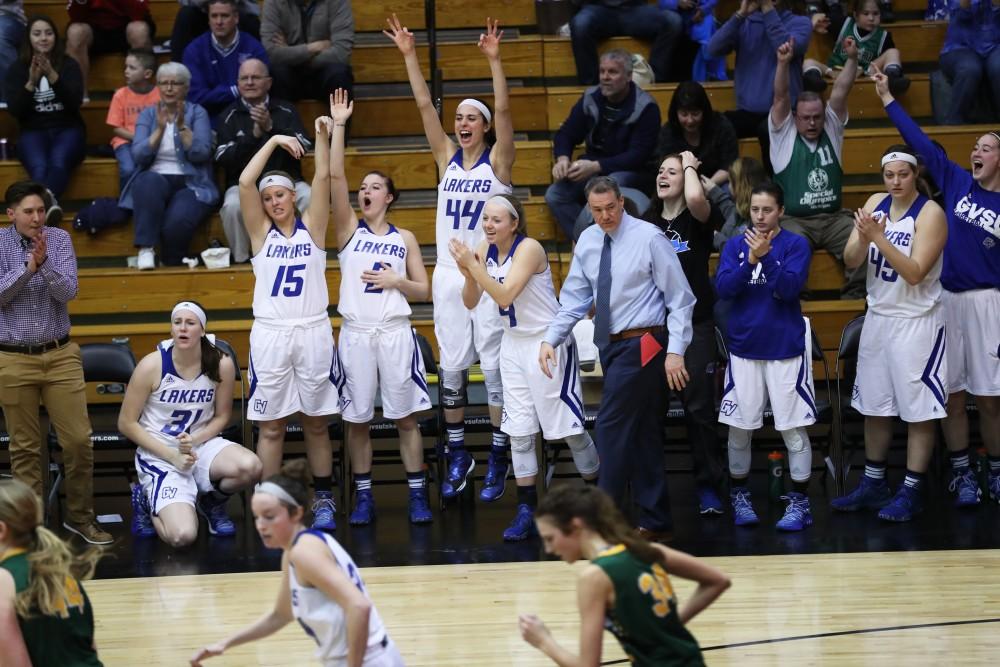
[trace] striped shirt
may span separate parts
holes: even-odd
[[[70,235],[64,230],[48,226],[45,230],[47,241],[47,259],[33,275],[27,271],[26,265],[30,254],[31,242],[21,236],[12,224],[0,230],[0,343],[20,345],[37,344],[59,339],[69,334],[70,322],[67,307],[68,302],[76,297],[78,289],[77,265]]]

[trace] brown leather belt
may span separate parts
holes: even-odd
[[[62,347],[69,343],[70,339],[69,335],[63,336],[63,338],[42,343],[26,345],[4,344],[0,344],[0,351],[10,353],[16,353],[32,355],[42,354],[48,351]]]
[[[609,341],[614,342],[643,336],[648,333],[655,335],[663,332],[664,328],[663,326],[654,326],[652,327],[647,327],[624,330],[624,331],[617,333],[613,333],[609,335]]]

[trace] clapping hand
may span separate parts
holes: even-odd
[[[466,272],[472,268],[478,260],[475,252],[465,244],[457,238],[454,238],[449,241],[449,250],[459,267]]]
[[[258,138],[264,134],[269,133],[273,128],[273,124],[269,110],[265,104],[253,105],[249,106],[249,113],[254,123],[253,132],[254,136]]]
[[[500,57],[500,43],[503,33],[499,28],[499,21],[494,19],[487,18],[486,33],[480,35],[478,43],[478,47],[489,59],[494,60]]]
[[[415,53],[415,37],[406,27],[402,26],[395,12],[391,17],[386,20],[388,28],[382,32],[392,40],[405,57],[406,56]]]
[[[42,227],[32,241],[32,248],[28,258],[27,269],[29,273],[35,273],[47,258],[47,249],[46,230]]]
[[[854,214],[855,221],[854,225],[862,239],[864,239],[870,242],[875,242],[879,237],[883,237],[885,232],[885,219],[881,216],[877,219],[864,209],[859,208]]]
[[[755,263],[770,252],[771,248],[771,241],[774,235],[774,230],[766,232],[759,232],[752,226],[747,228],[744,235],[747,244],[750,250],[750,255],[749,259],[752,264]]]

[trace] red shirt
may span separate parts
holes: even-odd
[[[123,29],[130,21],[151,21],[147,0],[69,0],[67,7],[69,17],[71,22],[86,23],[97,29],[108,30],[114,30]]]

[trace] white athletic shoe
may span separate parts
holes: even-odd
[[[155,269],[156,265],[155,258],[155,250],[150,247],[139,248],[137,263],[138,270],[150,270]]]

